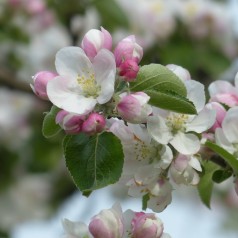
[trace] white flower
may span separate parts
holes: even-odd
[[[238,107],[235,107],[228,110],[226,115],[222,123],[222,128],[217,128],[215,132],[215,139],[217,144],[225,149],[230,153],[234,155],[234,156],[238,158],[238,122],[237,124],[238,116]]]
[[[113,54],[109,51],[105,49],[100,50],[91,63],[89,59],[81,48],[77,47],[65,47],[56,53],[56,60],[55,65],[59,76],[51,80],[47,85],[47,94],[51,102],[58,107],[72,113],[77,113],[81,115],[87,114],[92,111],[97,103],[104,104],[110,100],[114,92],[114,87],[116,68]]]
[[[191,115],[183,114],[160,110],[158,112],[154,111],[154,115],[149,117],[147,125],[148,131],[151,136],[155,140],[159,143],[166,145],[169,143],[179,152],[186,155],[190,154],[194,154],[198,152],[200,148],[200,142],[198,137],[191,132],[201,133],[207,130],[214,124],[216,115],[216,111],[205,107],[204,108],[205,102],[204,86],[200,83],[193,80],[188,80],[184,82],[187,89],[187,96],[190,101],[192,101],[199,115]]]
[[[175,160],[172,163],[170,167],[170,172],[172,179],[178,184],[182,184],[180,183],[187,185],[191,184],[192,185],[197,185],[200,179],[198,173],[195,171],[197,171],[201,172],[202,170],[200,163],[197,157],[195,156],[188,156],[180,154],[179,154]]]

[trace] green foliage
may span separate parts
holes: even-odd
[[[198,189],[199,195],[203,203],[209,208],[210,208],[210,204],[212,193],[213,187],[213,183],[212,178],[215,171],[220,167],[212,162],[208,161],[203,163],[203,172],[200,178],[200,181],[197,187]]]
[[[101,21],[102,26],[106,28],[107,30],[112,31],[118,28],[118,26],[128,28],[129,25],[128,20],[126,15],[119,5],[117,3],[115,0],[94,0],[92,3],[96,8],[100,15],[101,19],[102,23]]]
[[[7,188],[8,185],[12,182],[13,182],[14,174],[14,170],[17,163],[19,159],[19,156],[15,153],[11,151],[4,147],[5,146],[0,145],[0,156],[1,160],[0,173],[0,190]]]
[[[187,92],[184,84],[174,73],[164,66],[157,64],[152,64],[141,67],[137,77],[136,81],[131,83],[130,90],[135,92],[138,91],[143,91],[151,97],[149,103],[154,106],[156,106],[163,109],[170,110],[181,113],[190,114],[196,114],[196,110],[192,102],[191,102],[186,98]]]
[[[238,161],[236,157],[235,157],[227,151],[221,147],[216,144],[213,143],[209,141],[208,140],[205,144],[206,146],[215,152],[223,158],[232,169],[233,169],[234,173],[238,175]]]
[[[93,136],[88,136],[82,133],[78,135],[72,136],[66,136],[63,144],[67,167],[76,185],[84,194],[88,196],[91,191],[101,188],[114,183],[118,181],[121,175],[123,164],[123,153],[121,144],[119,139],[112,134],[113,133],[106,132]]]
[[[43,132],[44,137],[48,138],[56,135],[61,129],[61,127],[55,122],[55,118],[57,114],[60,110],[56,106],[52,106],[50,112],[48,112],[44,118],[43,123],[42,130],[42,134]]]
[[[230,170],[218,170],[216,171],[215,171],[212,177],[212,180],[217,183],[221,183],[232,176],[232,171]]]

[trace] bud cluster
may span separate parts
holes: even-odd
[[[128,210],[123,213],[120,206],[117,202],[111,209],[107,209],[103,210],[98,214],[91,218],[91,220],[88,226],[81,222],[73,222],[66,219],[63,222],[64,229],[66,234],[64,238],[77,237],[100,238],[131,238],[129,237],[138,238],[171,238],[168,234],[163,232],[164,228],[162,221],[153,213],[135,212],[131,210]]]

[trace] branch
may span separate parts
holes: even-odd
[[[0,82],[1,86],[5,86],[10,88],[29,93],[33,93],[28,83],[22,81],[18,79],[16,75],[8,70],[4,69],[5,68],[0,67]]]

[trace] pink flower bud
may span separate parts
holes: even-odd
[[[188,70],[180,66],[173,64],[169,64],[165,66],[175,74],[183,81],[190,80],[191,78],[190,74]]]
[[[220,128],[222,127],[222,123],[224,118],[226,114],[226,111],[224,107],[219,103],[215,102],[210,102],[212,103],[209,103],[205,106],[211,109],[214,109],[216,112],[216,119],[214,124],[210,129],[210,131],[215,132],[216,128]]]
[[[48,97],[46,89],[47,85],[47,84],[49,81],[57,76],[58,75],[52,72],[46,71],[41,71],[34,75],[33,78],[34,85],[30,84],[31,87],[34,93],[39,97],[44,100],[49,100]]]
[[[139,67],[137,63],[133,60],[128,59],[128,60],[125,61],[120,65],[119,70],[120,68],[119,75],[124,77],[125,81],[128,81],[129,82],[135,79],[139,70]]]
[[[102,132],[106,124],[106,122],[105,118],[101,115],[97,113],[91,113],[87,119],[83,122],[82,129],[83,132],[89,135],[94,135],[94,134]]]
[[[95,238],[121,238],[123,234],[124,229],[122,221],[122,212],[120,207],[116,205],[114,205],[111,209],[103,210],[97,215],[92,218],[92,220],[89,225],[89,230],[93,236]]]
[[[137,93],[130,94],[122,97],[117,106],[117,110],[120,116],[125,120],[131,123],[144,123],[147,121],[147,117],[152,113],[152,109],[150,105],[147,104],[150,98],[148,95],[142,92],[135,92]]]
[[[151,213],[137,212],[136,211],[135,216],[132,220],[132,237],[135,238],[159,238],[162,236],[163,230],[163,225],[162,221],[155,216],[155,214]]]
[[[137,45],[135,37],[136,36],[132,35],[125,38],[121,41],[118,44],[115,49],[114,53],[116,62],[116,66],[119,67],[124,61],[129,60],[127,59],[133,60],[138,64],[140,61],[143,55],[143,51],[142,47],[138,44]]]
[[[86,33],[82,41],[81,47],[85,52],[88,57],[92,60],[97,54],[101,49],[106,49],[111,50],[112,46],[112,38],[109,32],[102,27],[101,26],[101,31],[96,29],[92,29]]]
[[[56,124],[58,124],[64,129],[67,134],[77,134],[81,132],[82,124],[84,122],[85,118],[85,116],[78,115],[73,113],[70,113],[64,110],[62,110],[58,112],[56,116]]]

